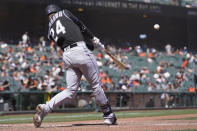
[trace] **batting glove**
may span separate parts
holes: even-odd
[[[98,47],[100,50],[104,50],[105,48],[105,46],[100,42],[98,45]]]
[[[92,41],[93,45],[94,43],[98,49],[103,50],[105,49],[105,47],[100,41],[97,37],[93,37]]]
[[[98,37],[93,37],[92,42],[93,44],[98,45],[100,43],[100,39],[96,38]]]

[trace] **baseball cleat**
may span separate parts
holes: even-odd
[[[34,124],[34,125],[36,128],[40,127],[41,124],[43,119],[44,118],[46,114],[44,112],[44,105],[40,104],[36,107],[36,113],[33,118]]]
[[[114,113],[110,113],[109,115],[105,116],[106,115],[103,116],[104,120],[104,123],[108,125],[113,125],[117,124],[116,121],[117,123],[117,119]]]

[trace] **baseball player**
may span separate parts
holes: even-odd
[[[36,113],[33,118],[34,123],[35,127],[40,127],[41,123],[44,118],[50,111],[56,107],[73,99],[77,93],[78,88],[80,83],[80,79],[83,74],[93,89],[93,93],[95,97],[96,101],[103,113],[104,123],[109,125],[116,124],[117,119],[115,115],[112,111],[109,103],[102,88],[97,65],[95,58],[92,52],[88,49],[83,37],[84,36],[90,39],[95,46],[100,49],[104,49],[104,45],[100,43],[100,40],[94,36],[82,22],[68,10],[62,10],[56,5],[53,4],[46,7],[46,11],[49,18],[49,25],[48,38],[56,43],[63,51],[63,60],[67,68],[66,80],[67,84],[67,89],[59,93],[55,96],[48,102],[45,104],[39,104],[36,109]]]

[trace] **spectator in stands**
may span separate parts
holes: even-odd
[[[182,67],[184,69],[186,69],[187,68],[189,63],[188,59],[184,58],[183,58],[182,62],[183,60]]]
[[[135,54],[138,56],[140,56],[141,53],[143,53],[143,51],[141,47],[141,45],[140,47],[139,45],[135,47]]]
[[[5,80],[4,81],[0,83],[0,92],[7,91],[11,90],[10,89],[10,84],[8,80],[7,79]]]
[[[169,44],[168,43],[165,47],[166,53],[166,55],[172,55],[173,54],[173,50],[171,45]]]
[[[98,60],[103,59],[103,55],[100,51],[97,55],[97,58],[100,59]]]
[[[32,90],[37,90],[38,84],[38,80],[35,78],[31,78],[33,79],[30,79],[29,89]]]
[[[40,77],[39,82],[38,80],[37,90],[44,91],[45,91],[47,87],[47,83],[45,82],[43,77]]]
[[[142,67],[140,73],[141,80],[140,78],[141,82],[145,82],[149,79],[147,75],[151,74],[150,73],[149,69],[146,67]]]
[[[39,40],[39,44],[41,44],[41,47],[45,47],[46,45],[45,37],[43,36],[41,36]]]
[[[57,66],[52,67],[52,74],[54,77],[58,76],[61,71],[61,67],[59,65],[55,65]]]
[[[145,107],[154,107],[154,100],[152,96],[150,97],[149,98],[147,102],[146,101]]]
[[[33,73],[38,73],[38,70],[37,70],[35,65],[33,63],[30,67],[30,72]]]
[[[46,44],[42,44],[41,41],[38,45],[37,50],[41,52],[42,52],[46,51],[46,47],[42,46]],[[44,41],[44,43],[45,43],[45,42]]]
[[[139,87],[141,84],[141,76],[139,72],[136,72],[132,75],[131,75],[130,79],[132,82],[135,88],[136,86],[136,88]]]
[[[148,92],[152,92],[156,91],[156,89],[155,84],[154,84],[150,81],[148,81],[147,84],[148,88],[147,86],[147,90]]]
[[[21,62],[21,66],[24,70],[25,69],[29,67],[29,63],[28,60],[25,60],[22,64]]]
[[[1,96],[4,102],[4,103],[8,103],[9,105],[9,110],[16,110],[16,101],[13,96],[13,94],[2,94]],[[0,92],[9,91],[10,91],[10,83],[8,79],[7,79],[5,80],[3,81],[5,82],[0,83]]]
[[[120,90],[132,91],[132,89],[134,86],[132,82],[126,74],[125,76],[121,76],[119,82],[119,88],[116,89]]]
[[[47,74],[45,76],[45,81],[47,84],[47,85],[46,91],[50,91],[49,92],[56,90],[54,89],[55,85],[55,78],[53,76],[52,72],[48,71],[47,70]]]
[[[179,88],[183,86],[184,82],[183,71],[179,69],[177,73],[176,72],[175,83],[176,88]]]
[[[122,93],[117,94],[116,103],[117,101],[116,106],[119,107],[126,107],[128,103],[129,99],[129,97],[127,93],[124,92],[128,91],[128,88],[124,85],[123,85],[120,91]]]
[[[114,83],[109,75],[107,71],[106,72],[102,72],[100,73],[101,79],[102,85],[103,83],[104,88],[106,91],[113,90],[114,87]]]
[[[188,52],[189,53],[187,48],[188,47],[184,46],[183,51],[183,52],[185,56]]]
[[[30,42],[30,38],[29,37],[28,32],[25,32],[22,36],[22,47],[27,47]]]
[[[46,55],[42,55],[40,59],[41,61],[45,62],[47,60],[47,56]]]
[[[100,60],[99,58],[96,59],[98,67],[102,67],[103,65],[103,64]]]
[[[147,62],[152,63],[155,61],[155,57],[159,56],[158,55],[157,53],[159,52],[155,51],[157,50],[153,48],[151,49],[147,49],[146,53],[148,57],[147,58]]]

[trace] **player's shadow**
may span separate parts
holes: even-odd
[[[56,124],[58,125],[51,125],[40,127],[43,128],[55,128],[60,127],[58,128],[65,127],[72,127],[85,126],[109,126],[109,125],[102,123],[91,123],[93,124],[85,123],[78,123],[80,124],[75,124],[61,125]],[[116,125],[116,124],[115,123],[115,125]]]
[[[100,125],[101,126],[106,125],[107,127],[107,124],[101,123],[88,124],[90,123],[86,124],[88,123],[80,123],[78,124],[72,124],[72,126],[99,126]]]

